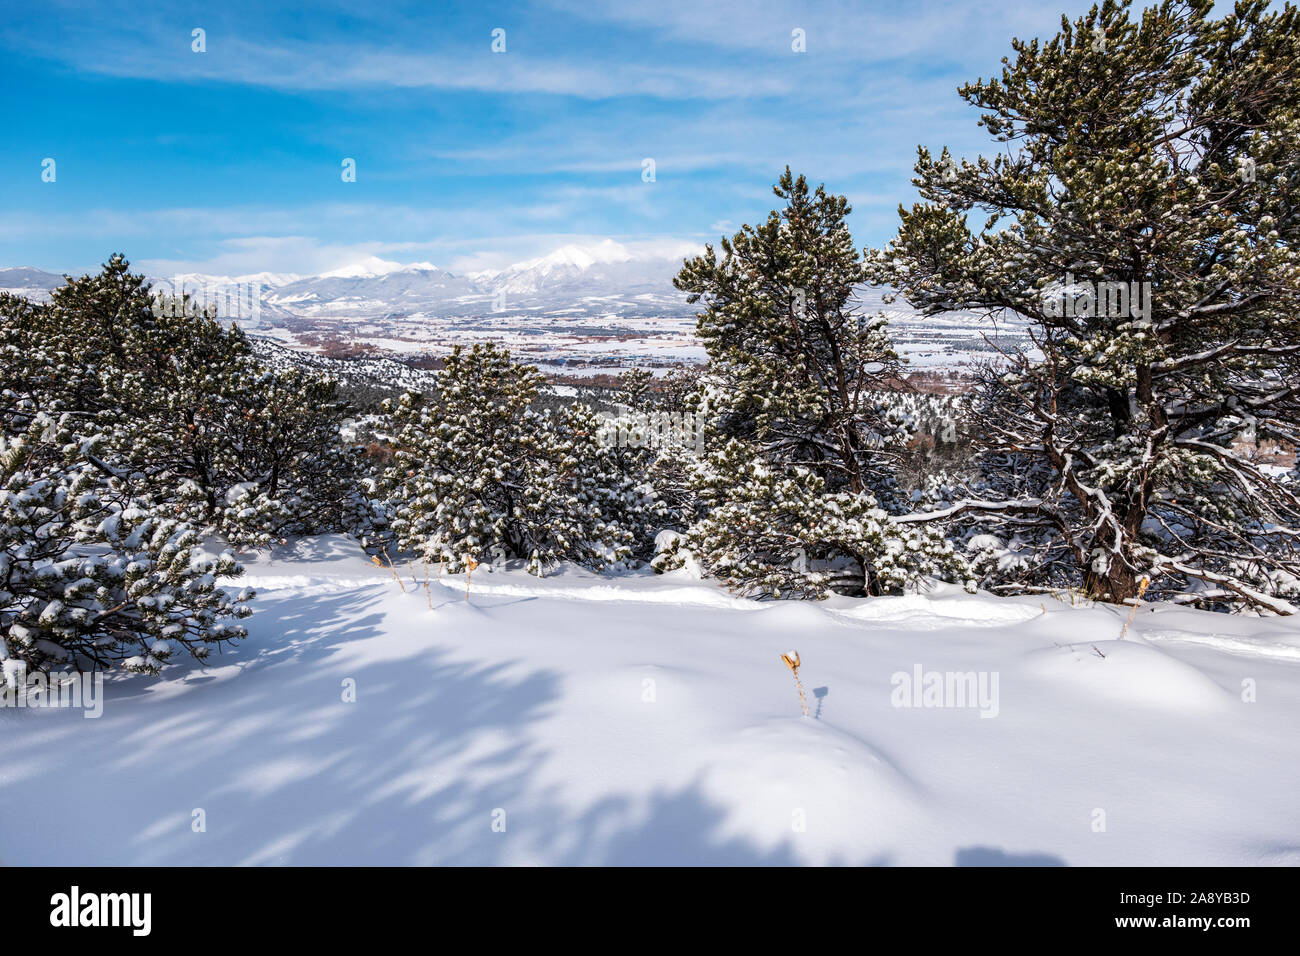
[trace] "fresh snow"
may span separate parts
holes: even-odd
[[[445,575],[424,593],[422,567],[398,564],[406,591],[343,537],[302,540],[247,562],[246,584],[259,589],[248,640],[202,667],[187,660],[155,677],[110,678],[101,719],[64,709],[0,710],[0,864],[922,864],[1300,864],[1300,811],[1292,787],[1300,755],[1300,622],[1143,606],[1121,642],[1127,608],[1071,606],[1068,596],[1007,599],[940,586],[921,596],[812,602],[750,602],[685,574],[602,577],[566,568],[540,580],[516,569],[474,572],[467,603],[464,576]],[[901,707],[898,682],[937,672],[972,673],[997,690],[994,708]],[[798,690],[780,655],[797,651],[810,717],[801,716]],[[1258,698],[1243,702],[1244,680]]]
[[[371,255],[365,259],[347,266],[320,274],[319,278],[373,278],[399,272],[437,271],[437,267],[427,262],[404,264],[386,260]]]

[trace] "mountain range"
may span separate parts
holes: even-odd
[[[505,268],[458,275],[426,262],[403,264],[372,257],[343,268],[309,276],[267,272],[241,276],[190,274],[148,277],[158,290],[183,288],[200,298],[206,290],[239,288],[245,297],[258,287],[264,323],[293,318],[330,318],[364,320],[431,317],[469,317],[495,315],[648,317],[690,315],[694,310],[671,282],[685,257],[701,250],[688,242],[637,249],[608,239],[589,245],[566,245],[542,257],[515,263]],[[38,300],[47,300],[49,291],[64,283],[63,276],[28,267],[0,269],[0,292],[11,292]]]

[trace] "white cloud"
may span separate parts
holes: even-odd
[[[545,256],[567,247],[600,251],[616,244],[633,258],[671,259],[694,254],[703,248],[700,242],[659,236],[603,236],[583,234],[551,234],[545,235],[500,237],[480,241],[481,245],[454,252],[439,244],[392,243],[324,244],[307,237],[252,236],[221,240],[212,256],[200,259],[149,258],[133,262],[133,267],[152,275],[197,274],[234,277],[264,272],[321,275],[381,274],[403,268],[439,266],[459,275],[484,271],[497,271],[519,263]],[[418,260],[412,260],[413,253],[426,253]],[[445,254],[445,265],[434,257]]]
[[[216,243],[216,254],[202,259],[143,259],[132,264],[151,275],[199,273],[209,275],[236,276],[264,272],[284,272],[302,274],[318,274],[347,268],[361,262],[380,261],[377,252],[383,251],[381,243],[364,243],[355,245],[337,244],[323,244],[313,238],[298,236],[252,236],[226,239]]]
[[[435,52],[411,51],[353,43],[315,43],[284,37],[274,44],[253,42],[236,35],[200,58],[161,38],[138,33],[127,38],[111,37],[91,42],[28,38],[24,46],[84,70],[108,75],[180,82],[211,81],[304,91],[353,90],[366,87],[559,95],[594,101],[627,95],[672,99],[748,98],[784,95],[793,89],[793,79],[775,74],[761,75],[682,63],[601,59],[587,51],[581,56],[532,56],[516,53],[494,57],[475,50],[451,48]]]

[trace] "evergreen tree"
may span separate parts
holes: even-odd
[[[1300,14],[1247,0],[1216,20],[1209,0],[1168,0],[1131,18],[1129,4],[1106,1],[1044,43],[1016,41],[999,78],[965,85],[959,94],[984,112],[980,122],[1006,152],[965,162],[919,150],[916,181],[924,201],[901,213],[901,231],[887,249],[869,256],[872,280],[892,286],[929,314],[961,309],[1028,319],[1034,342],[986,379],[972,431],[982,442],[981,474],[964,499],[904,522],[957,521],[972,531],[1016,540],[1010,584],[1082,586],[1095,597],[1119,602],[1136,596],[1143,575],[1154,578],[1153,595],[1218,607],[1235,602],[1290,613],[1300,592],[1300,502],[1295,481],[1254,454],[1265,443],[1300,444]]]
[[[872,594],[894,593],[918,587],[924,579],[935,575],[962,580],[966,566],[937,527],[899,527],[869,493],[825,492],[825,480],[799,466],[776,471],[754,457],[748,444],[732,439],[714,454],[701,472],[697,485],[705,514],[682,535],[669,538],[654,564],[661,571],[694,563],[699,571],[724,581],[732,590],[748,596],[782,598],[823,598],[833,590]]]
[[[891,464],[910,433],[904,418],[892,412],[882,393],[896,377],[899,363],[887,340],[884,317],[867,317],[858,310],[856,295],[866,273],[846,225],[848,202],[793,176],[788,167],[773,192],[786,203],[758,227],[745,226],[731,239],[686,262],[675,282],[693,301],[704,301],[697,328],[710,358],[695,406],[709,420],[709,456],[691,467],[697,517],[682,537],[667,540],[655,564],[661,571],[691,561],[743,593],[789,597],[824,596],[830,588],[877,595],[914,584],[925,574],[960,574],[960,562],[940,534],[895,528],[888,514],[902,506]]]
[[[247,616],[251,590],[232,596],[217,585],[217,578],[234,578],[242,571],[228,552],[215,559],[200,559],[195,550],[199,535],[183,523],[138,507],[120,486],[89,461],[99,438],[76,435],[74,415],[56,420],[41,412],[32,417],[24,435],[0,437],[0,662],[9,683],[19,682],[22,667],[46,670],[54,667],[105,668],[118,665],[132,672],[155,673],[181,649],[202,660],[213,648],[246,636],[245,628],[228,620]]]
[[[187,298],[155,298],[142,276],[133,275],[124,257],[114,255],[99,274],[71,281],[53,292],[49,306],[32,306],[20,300],[0,302],[0,338],[7,389],[15,408],[61,410],[80,417],[83,430],[101,435],[94,461],[99,468],[166,513],[238,543],[260,545],[289,534],[342,530],[348,510],[354,508],[362,456],[341,441],[338,429],[347,411],[332,380],[298,371],[272,371],[256,360],[246,336],[236,327],[227,328]]]
[[[867,317],[856,307],[856,289],[864,280],[863,265],[844,220],[851,210],[845,197],[831,195],[821,186],[811,191],[803,175],[795,178],[787,167],[773,191],[786,205],[757,227],[746,225],[731,239],[721,239],[721,258],[710,244],[702,255],[688,260],[674,282],[694,302],[704,300],[697,331],[709,355],[706,391],[719,436],[752,442],[756,454],[774,467],[801,466],[822,478],[830,491],[891,493],[889,454],[907,435],[901,422],[891,417],[877,394],[897,373],[898,359],[888,343],[884,317]]]
[[[601,439],[601,420],[585,405],[539,411],[532,406],[543,379],[535,368],[512,362],[508,352],[488,344],[454,349],[438,377],[436,403],[413,393],[385,404],[394,456],[383,482],[393,513],[392,530],[397,548],[412,550],[457,572],[470,562],[495,563],[508,559],[526,559],[530,573],[541,574],[555,562],[570,560],[595,569],[616,566],[633,558],[640,538],[649,538],[645,516],[656,508],[651,488],[623,470],[614,449]]]

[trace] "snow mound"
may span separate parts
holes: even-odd
[[[774,718],[719,739],[703,757],[708,769],[702,790],[722,805],[733,809],[719,829],[723,836],[749,839],[768,852],[796,839],[828,862],[846,862],[846,858],[876,860],[888,855],[891,834],[914,826],[918,818],[918,788],[872,745],[819,721]],[[841,842],[845,828],[854,828],[853,820],[872,820],[874,838],[847,851]]]
[[[1217,711],[1235,700],[1234,696],[1197,668],[1141,641],[1116,639],[1033,651],[1026,657],[1024,671],[1067,692],[1082,693],[1122,704],[1190,712]]]
[[[941,628],[959,622],[966,627],[1003,627],[1015,625],[1039,617],[1042,613],[1041,608],[997,599],[974,598],[967,600],[949,598],[933,599],[923,595],[908,595],[896,597],[879,597],[870,599],[851,609],[842,609],[837,612],[858,621],[902,625],[920,628]]]
[[[1214,634],[1202,634],[1181,630],[1166,631],[1145,631],[1144,636],[1147,640],[1160,641],[1178,641],[1209,646],[1221,650],[1248,656],[1266,657],[1300,662],[1300,645],[1294,636],[1284,634],[1271,640]]]

